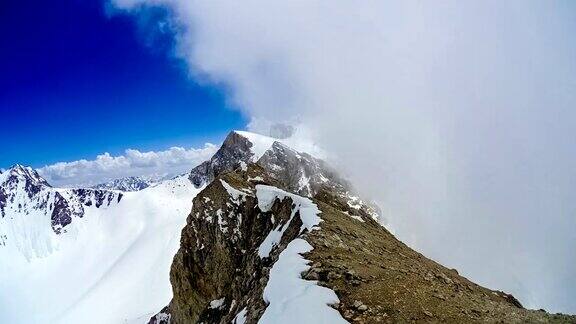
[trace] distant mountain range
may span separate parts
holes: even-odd
[[[121,191],[128,192],[138,191],[149,187],[154,186],[165,180],[167,180],[176,177],[173,175],[160,175],[156,176],[152,175],[153,176],[133,176],[116,179],[106,182],[102,183],[92,186],[92,188],[96,189],[117,190]]]

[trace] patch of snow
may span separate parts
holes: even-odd
[[[279,258],[270,271],[270,278],[264,290],[264,300],[269,304],[259,322],[263,324],[275,324],[308,323],[312,324],[321,323],[333,324],[342,323],[347,323],[336,310],[328,305],[340,303],[333,290],[316,285],[316,281],[309,281],[301,279],[301,273],[309,269],[308,262],[300,254],[308,252],[313,249],[309,243],[302,239],[298,238],[289,243],[286,249],[280,254]]]
[[[347,202],[348,206],[355,209],[359,210],[362,206],[362,201],[358,198],[360,197],[353,196],[348,197],[350,198]]]
[[[261,158],[264,154],[273,144],[277,139],[270,137],[249,132],[243,131],[236,131],[234,132],[249,140],[252,144],[251,150],[253,154],[252,161],[255,162]]]
[[[240,161],[240,169],[243,171],[247,171],[247,165],[244,161]]]
[[[245,189],[243,189],[244,191],[239,190],[233,187],[223,180],[221,178],[220,181],[223,186],[227,191],[230,196],[237,203],[242,196],[242,199],[245,195],[250,194],[249,190]]]
[[[365,222],[362,218],[362,217],[355,215],[354,215],[350,217],[361,222]]]
[[[233,321],[233,324],[245,324],[246,320],[247,311],[246,308],[243,308],[235,317]]]
[[[287,197],[290,198],[295,206],[292,210],[290,218],[285,224],[280,224],[270,232],[258,248],[258,254],[261,258],[268,257],[273,248],[279,243],[285,231],[288,227],[296,213],[299,212],[302,223],[300,233],[306,229],[310,231],[316,228],[322,219],[317,215],[321,212],[316,205],[310,199],[290,193],[276,187],[264,185],[256,185],[256,194],[258,201],[258,207],[263,212],[268,212],[273,205],[275,200],[278,199],[281,201]]]
[[[307,192],[311,192],[310,183],[309,185],[310,180],[309,178],[305,176],[305,175],[303,171],[302,174],[298,182],[299,190],[301,190],[305,188],[309,191]]]
[[[226,233],[228,232],[227,225],[228,227],[228,224],[224,218],[223,220],[223,211],[220,209],[219,208],[216,212],[216,214],[218,218],[218,224],[221,232]]]
[[[219,299],[213,300],[210,302],[209,307],[211,309],[220,309],[224,304],[225,299],[224,297]]]
[[[262,177],[258,176],[254,177],[250,177],[249,176],[248,181],[264,181],[264,179]]]
[[[273,204],[275,199],[278,198],[282,200],[286,197],[290,197],[300,211],[300,218],[302,219],[302,223],[301,231],[305,229],[311,230],[323,220],[317,215],[321,212],[316,205],[308,198],[293,194],[273,186],[258,184],[256,187],[259,209],[265,212],[269,211]]]
[[[160,322],[165,322],[169,323],[171,319],[171,314],[162,313],[158,313],[160,314],[157,314],[156,319]]]

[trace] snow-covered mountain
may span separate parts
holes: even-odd
[[[71,189],[53,188],[31,168],[17,165],[0,174],[0,201],[2,212],[0,222],[0,323],[144,323],[171,299],[171,289],[168,278],[173,256],[178,249],[180,233],[192,204],[192,199],[198,191],[185,176],[164,181],[155,186],[135,192],[122,192],[96,189]]]
[[[62,189],[54,188],[33,169],[20,165],[16,165],[0,174],[0,213],[1,219],[0,234],[3,246],[16,246],[28,258],[35,256],[40,257],[49,253],[51,249],[50,236],[61,233],[72,221],[84,217],[88,209],[105,209],[120,202],[123,197],[122,193],[104,190],[88,189]],[[38,226],[48,229],[39,231]]]

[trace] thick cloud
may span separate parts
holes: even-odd
[[[95,160],[81,160],[70,162],[61,162],[38,169],[51,185],[62,186],[83,186],[101,183],[110,180],[130,176],[153,176],[174,175],[189,171],[195,166],[208,159],[215,153],[217,147],[211,144],[206,144],[204,148],[196,149],[187,149],[180,147],[173,147],[164,151],[158,151],[142,152],[138,150],[130,149],[126,150],[123,156],[111,156],[108,152],[97,156]]]
[[[572,1],[444,1],[440,2],[368,0],[212,1],[184,0],[116,0],[115,5],[138,14],[150,6],[167,6],[173,14],[171,25],[176,26],[177,52],[186,61],[197,80],[222,86],[249,117],[274,122],[291,122],[303,125],[355,183],[380,203],[391,228],[408,244],[483,284],[513,293],[529,307],[576,313],[576,195],[576,109],[576,9]]]

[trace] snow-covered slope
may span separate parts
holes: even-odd
[[[186,177],[179,177],[139,191],[124,193],[122,199],[103,208],[97,208],[95,202],[89,206],[82,204],[83,216],[76,218],[58,234],[51,226],[50,207],[52,198],[45,200],[36,197],[53,197],[57,193],[64,195],[69,193],[91,191],[78,189],[54,189],[41,180],[30,177],[27,181],[20,181],[11,186],[5,185],[1,194],[7,197],[6,215],[0,221],[0,229],[4,242],[0,246],[0,323],[144,323],[171,299],[169,271],[173,256],[179,247],[180,232],[192,205],[192,199],[198,191]],[[0,175],[3,184],[15,174],[12,169]],[[25,190],[27,185],[38,184],[39,190]],[[18,176],[24,175],[25,171],[17,170]],[[14,209],[14,204],[21,205],[21,209]],[[27,171],[34,173],[32,169],[22,168]],[[28,192],[34,193],[30,198]]]
[[[83,217],[91,209],[106,209],[120,202],[123,197],[122,193],[104,190],[86,189],[60,189],[51,187],[35,170],[20,165],[16,165],[0,175],[0,245],[7,249],[11,248],[16,249],[28,259],[36,257],[42,257],[50,254],[54,248],[56,235],[67,231],[67,226],[75,220]]]

